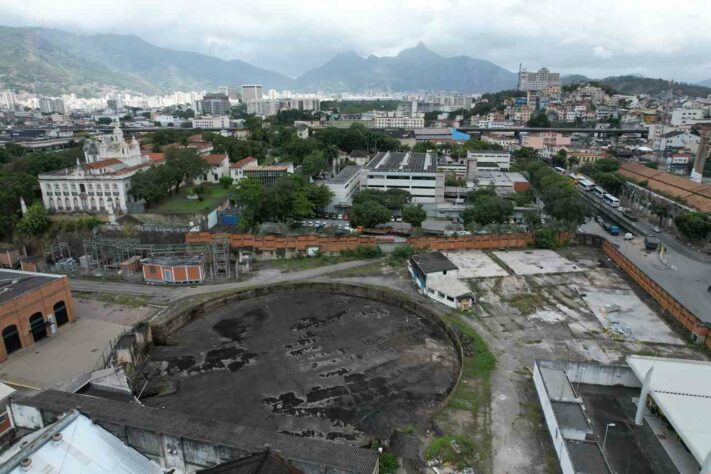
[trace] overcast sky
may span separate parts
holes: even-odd
[[[544,66],[565,74],[579,73],[594,77],[634,73],[655,77],[694,82],[711,78],[711,0],[397,0],[254,0],[250,1],[236,0],[0,0],[0,24],[11,26],[44,26],[82,33],[112,33],[135,34],[152,43],[160,46],[209,54],[225,59],[239,59],[292,76],[296,76],[342,52],[352,50],[362,55],[392,55],[423,40],[434,51],[446,56],[466,55],[491,61],[513,71],[521,61],[528,70]]]

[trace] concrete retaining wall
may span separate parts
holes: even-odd
[[[561,370],[565,371],[566,374],[571,383],[575,384],[579,383],[588,384],[610,386],[621,385],[626,387],[637,388],[642,387],[640,382],[632,370],[627,366],[604,365],[592,363],[560,360],[551,361],[545,360],[540,360],[537,365],[541,367]]]

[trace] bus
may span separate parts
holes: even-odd
[[[592,191],[595,196],[602,198],[605,193],[605,192],[603,188],[599,186],[594,186]]]
[[[603,197],[603,202],[608,205],[615,208],[619,207],[620,203],[619,199],[610,194],[604,194]]]
[[[554,170],[560,175],[566,175],[567,173],[567,171],[563,168],[559,167],[555,167]]]
[[[578,186],[584,191],[591,191],[595,187],[595,183],[593,181],[586,179],[583,178],[578,181]]]

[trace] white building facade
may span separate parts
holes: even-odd
[[[61,212],[126,212],[130,201],[130,179],[134,174],[156,163],[148,157],[141,154],[140,145],[134,136],[130,143],[126,141],[120,128],[116,127],[111,135],[104,135],[95,140],[87,140],[84,147],[85,161],[84,165],[78,162],[76,167],[48,173],[41,173],[38,177],[42,194],[43,203],[46,209]]]

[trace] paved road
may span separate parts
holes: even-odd
[[[638,235],[653,235],[659,238],[662,243],[668,248],[690,259],[704,262],[711,263],[711,255],[696,250],[679,241],[676,237],[669,233],[665,232],[656,233],[653,229],[654,226],[642,219],[630,223]],[[582,196],[589,201],[598,205],[622,221],[628,221],[621,212],[601,202],[600,199],[589,193],[581,192]]]
[[[626,241],[620,236],[610,236],[597,222],[590,222],[580,227],[583,232],[602,235],[612,242],[617,244],[622,253],[702,320],[711,324],[711,292],[707,291],[711,284],[711,263],[697,258],[690,258],[684,253],[679,252],[675,247],[669,246],[664,257],[662,259],[658,252],[647,252],[644,248],[643,238],[637,237],[630,241]]]
[[[108,282],[75,278],[70,279],[72,290],[86,292],[112,293],[138,295],[150,297],[157,304],[165,304],[180,298],[254,286],[279,283],[288,281],[309,279],[330,273],[357,267],[372,263],[372,260],[356,260],[299,271],[283,273],[278,270],[268,270],[258,271],[253,277],[246,281],[204,285],[191,287],[181,287],[162,285],[152,285]]]

